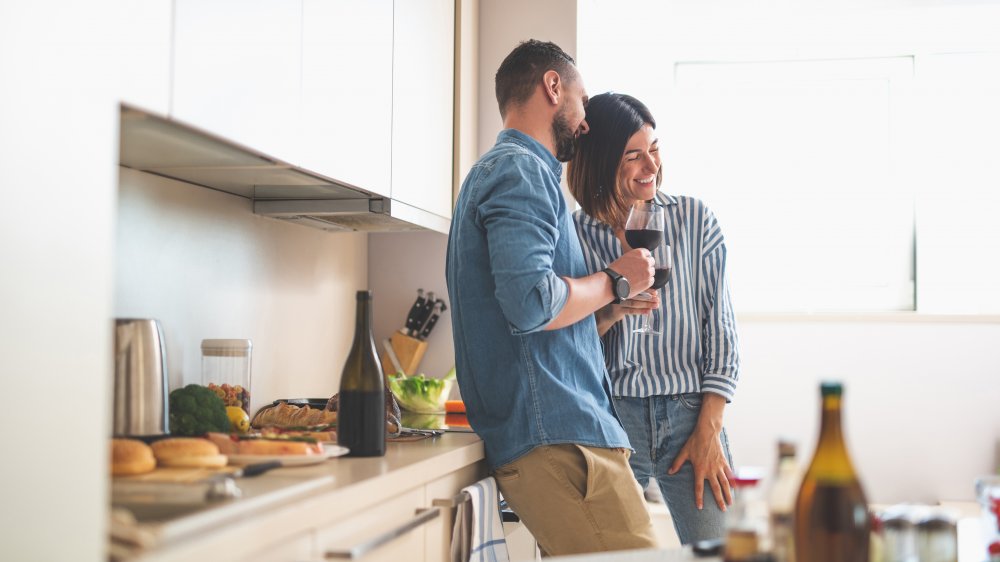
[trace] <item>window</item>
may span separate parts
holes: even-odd
[[[909,310],[943,313],[1000,313],[1000,240],[1000,106],[991,100],[1000,99],[1000,41],[987,31],[1000,23],[1000,9],[971,7],[931,13],[914,8],[891,12],[841,13],[799,12],[734,5],[731,11],[711,14],[694,4],[677,1],[662,3],[635,2],[639,10],[583,0],[579,4],[578,56],[590,95],[609,90],[633,94],[649,105],[657,119],[663,155],[665,191],[703,198],[719,217],[730,247],[730,273],[735,303],[741,312],[875,312]],[[927,22],[947,23],[963,31],[948,36],[923,33]],[[660,33],[636,33],[636,11]],[[967,50],[945,55],[926,52],[930,43],[938,52]]]

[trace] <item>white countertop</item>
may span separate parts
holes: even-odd
[[[672,549],[647,549],[588,554],[584,555],[561,556],[549,557],[546,561],[571,562],[684,562],[688,561],[721,562],[721,557],[695,557],[689,548],[676,548]]]
[[[722,557],[696,557],[688,547],[669,549],[648,549],[579,555],[550,557],[545,560],[552,562],[688,562],[692,561],[709,562],[722,562]],[[985,558],[982,540],[982,521],[976,517],[961,517],[958,522],[958,562],[982,562]]]
[[[140,516],[139,530],[148,542],[148,550],[156,550],[193,540],[210,533],[217,535],[237,522],[267,528],[269,516],[290,506],[309,510],[310,499],[320,494],[332,505],[349,506],[364,505],[404,492],[454,470],[476,463],[484,458],[483,444],[477,435],[469,433],[446,433],[440,436],[411,442],[389,442],[385,456],[362,458],[336,457],[315,465],[278,468],[259,476],[235,479],[242,492],[241,498],[207,503],[200,500],[207,486],[203,484],[165,484],[160,486],[166,493],[150,494],[146,508],[149,513],[164,512],[166,516],[144,521]],[[113,479],[112,488],[122,485],[124,479]],[[146,482],[144,486],[157,487]]]

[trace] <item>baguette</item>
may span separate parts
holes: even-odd
[[[287,404],[286,402],[279,402],[279,404],[260,412],[255,416],[252,425],[255,429],[272,426],[277,427],[309,426],[335,424],[337,420],[337,412],[311,408],[307,405],[301,407]]]

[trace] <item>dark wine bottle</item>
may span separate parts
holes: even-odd
[[[338,421],[338,444],[349,449],[347,456],[361,457],[370,456],[383,456],[386,450],[385,433],[386,429],[384,390],[384,374],[376,352],[371,326],[372,306],[372,294],[368,291],[358,291],[354,340],[342,373],[339,390]]]
[[[856,562],[869,560],[870,518],[864,492],[845,445],[841,424],[842,384],[834,382],[826,382],[821,385],[822,407],[821,430],[815,453],[801,483],[795,506],[795,542],[796,560],[803,562]]]

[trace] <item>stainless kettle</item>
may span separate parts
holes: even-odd
[[[152,437],[169,434],[168,381],[162,331],[159,322],[154,319],[123,319],[115,320],[114,353],[115,357],[113,411],[113,436]]]

